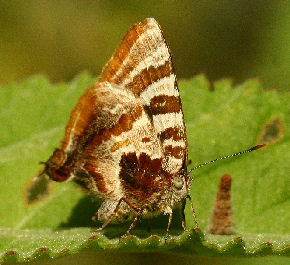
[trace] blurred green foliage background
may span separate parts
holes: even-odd
[[[253,0],[214,0],[146,1],[128,0],[130,1],[110,0],[97,1],[89,0],[24,0],[0,0],[0,85],[13,80],[20,80],[36,73],[42,73],[48,76],[52,81],[63,81],[72,79],[77,73],[86,70],[95,75],[99,74],[103,66],[110,57],[125,33],[131,26],[147,17],[154,17],[162,27],[172,52],[177,78],[188,78],[203,72],[212,81],[229,76],[237,83],[251,77],[258,77],[262,80],[264,87],[270,89],[274,88],[283,91],[289,91],[290,73],[290,1]]]

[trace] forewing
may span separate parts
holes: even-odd
[[[140,98],[146,112],[150,119],[152,124],[155,129],[162,146],[164,154],[163,165],[164,170],[173,175],[179,172],[181,168],[186,165],[187,155],[187,148],[185,127],[181,103],[175,75],[173,69],[170,52],[160,27],[154,19],[150,18],[133,26],[127,33],[121,43],[112,57],[104,68],[99,81],[108,81],[112,83],[118,84],[132,91],[136,97]]]

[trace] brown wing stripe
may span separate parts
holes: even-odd
[[[153,97],[150,102],[150,106],[152,115],[160,114],[173,113],[178,113],[181,109],[181,105],[179,97],[174,96],[160,95],[159,96]]]
[[[173,147],[170,145],[169,145],[165,147],[165,155],[170,155],[176,158],[177,159],[182,159],[184,156],[185,150],[184,148],[179,146]]]
[[[91,165],[87,165],[86,168],[88,171],[88,172],[93,178],[97,187],[99,192],[106,193],[108,191],[106,187],[106,183],[103,176],[99,173],[96,172],[96,168]]]
[[[167,139],[171,139],[171,138],[175,141],[179,141],[184,139],[184,133],[179,129],[181,128],[174,128],[170,127],[161,132],[159,137],[160,137],[161,142],[162,142]]]
[[[171,65],[169,61],[167,61],[162,65],[158,67],[151,66],[147,69],[142,70],[139,74],[134,77],[132,82],[125,86],[130,89],[135,95],[140,96],[140,93],[145,90],[148,86],[152,84],[158,80],[162,78],[167,77],[171,75],[172,71]]]
[[[111,137],[112,135],[117,136],[124,132],[131,130],[134,122],[140,117],[141,117],[143,111],[143,107],[141,105],[137,105],[135,109],[130,111],[130,112],[122,114],[120,118],[116,124],[110,128],[103,128],[103,129],[99,131],[97,135],[95,135],[93,140],[87,148],[87,150],[95,150],[96,146],[100,145],[102,141],[108,141]]]

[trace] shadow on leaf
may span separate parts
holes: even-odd
[[[102,223],[97,221],[97,222],[92,221],[92,217],[96,212],[101,204],[101,200],[93,201],[90,196],[85,196],[78,202],[72,210],[71,215],[67,221],[62,223],[58,227],[58,229],[69,228],[85,227],[89,227],[93,229],[100,227]],[[154,234],[154,235],[165,236],[169,215],[159,215],[151,219],[145,218],[141,218],[132,232],[132,234],[141,238],[146,238]],[[132,221],[128,221],[124,223],[110,223],[102,232],[106,237],[111,238],[118,238],[122,236],[128,229]],[[182,234],[183,230],[181,226],[181,219],[180,208],[174,209],[172,224],[171,223],[170,235],[178,235]]]

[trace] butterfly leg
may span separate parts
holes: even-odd
[[[170,208],[169,218],[166,232],[165,237],[165,241],[168,239],[170,227],[171,225],[173,214],[172,208],[171,210]]]
[[[195,228],[199,228],[195,212],[193,205],[193,203],[190,195],[188,194],[186,197],[188,200],[189,198],[191,209],[195,223]]]
[[[112,220],[113,218],[116,214],[119,208],[121,203],[125,198],[121,198],[117,204],[112,214],[110,214],[110,215],[107,219],[103,224],[102,226],[96,229],[92,230],[92,232],[95,232],[103,230]],[[91,219],[96,220],[97,218],[97,214]]]
[[[182,220],[182,227],[185,231],[186,229],[186,223],[185,214],[184,210],[185,212],[186,198],[182,200],[181,212]]]
[[[92,232],[95,232],[103,230],[112,220],[116,214],[120,206],[120,205],[123,201],[125,202],[137,212],[137,216],[136,216],[128,230],[120,239],[127,236],[135,226],[136,224],[143,212],[143,209],[141,209],[134,204],[130,202],[127,198],[123,197],[119,200],[119,201],[115,208],[113,212],[102,226],[98,228],[93,230]]]
[[[137,214],[130,226],[126,233],[120,237],[120,240],[128,236],[133,229],[135,227],[143,212],[143,209],[140,209],[137,213]]]

